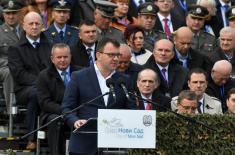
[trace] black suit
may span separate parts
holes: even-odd
[[[40,38],[40,42],[35,49],[23,34],[18,43],[14,46],[10,46],[8,50],[9,56],[9,60],[8,64],[12,75],[14,80],[14,86],[17,102],[22,104],[27,105],[28,111],[27,115],[28,123],[28,130],[31,131],[36,127],[36,120],[39,110],[37,98],[36,83],[40,71],[49,66],[50,60],[50,56],[51,46],[45,36],[41,32]],[[33,141],[33,136],[28,138]]]
[[[170,105],[171,99],[169,97],[165,96],[157,91],[158,90],[155,90],[152,95],[152,96],[151,100],[156,103],[157,103],[157,105],[153,104],[152,105],[152,110],[155,110],[159,112],[166,112],[171,110],[171,103]],[[137,98],[136,100],[137,104],[137,108],[141,110],[144,110],[145,109],[144,102],[144,101]],[[138,94],[139,95],[140,95],[139,91]]]
[[[87,67],[89,63],[89,56],[84,45],[83,44],[81,40],[77,42],[77,44],[71,47],[72,61],[73,64],[79,66]],[[97,45],[97,41],[95,44]]]
[[[175,31],[179,28],[186,25],[185,20],[186,19],[181,17],[176,13],[177,14],[173,14],[172,12],[170,13],[171,17],[171,21],[173,29],[173,31]],[[164,29],[162,24],[158,15],[156,15],[156,21],[155,25],[153,29],[156,30],[165,32],[164,31]]]
[[[196,51],[191,48],[188,50],[187,67],[190,70],[194,68],[200,68],[204,69],[207,73],[210,73],[212,66],[212,65],[211,61],[208,59],[209,58],[201,54],[197,51]],[[175,50],[175,56],[173,60],[173,63],[176,63],[182,65],[182,63],[178,58]]]
[[[229,61],[232,65],[232,74],[234,77],[235,73],[235,52],[233,52],[233,56],[232,59],[229,60],[225,55],[225,54],[222,50],[221,48],[218,48],[216,51],[211,54],[210,58],[213,63],[213,64],[217,61],[221,60],[225,60]]]
[[[157,65],[153,56],[151,56],[145,65],[146,68],[150,68],[154,70],[157,73],[160,78],[160,85],[158,89],[159,89],[160,93],[164,94],[167,96],[171,97],[178,96],[178,95],[183,88],[185,88],[187,81],[187,76],[188,72],[187,69],[186,69],[181,66],[177,64],[171,63],[169,64],[168,73],[168,82],[165,81],[158,66]]]
[[[57,70],[53,64],[51,64],[51,66],[47,68],[40,72],[37,83],[37,87],[39,104],[42,110],[41,113],[41,122],[45,123],[50,121],[61,114],[61,106],[64,94],[65,88],[64,83],[59,74]],[[63,123],[63,122],[59,121],[61,122],[55,122],[48,126],[48,142],[51,152],[49,153],[54,154],[58,154],[56,155],[62,154],[62,147],[58,148],[59,145],[60,147],[60,143],[63,143],[64,137],[62,133],[61,135],[61,130],[64,131],[65,126],[57,125]],[[70,74],[74,71],[75,71],[81,68],[74,66],[70,66]]]
[[[185,18],[186,17],[186,13],[187,11],[181,7],[180,2],[179,1],[181,0],[173,0],[174,4],[174,8],[172,10],[173,13],[178,13],[180,16],[180,18]],[[186,0],[186,7],[187,7],[193,4],[196,4],[197,1],[195,0]]]
[[[207,94],[211,96],[213,96],[217,98],[221,101],[222,105],[222,109],[224,113],[227,109],[226,98],[227,94],[230,89],[235,87],[235,80],[230,78],[226,83],[224,86],[223,94],[221,94],[221,90],[222,88],[214,83],[214,82],[211,77],[211,75],[208,81],[208,85],[206,91]]]

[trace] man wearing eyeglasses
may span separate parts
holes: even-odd
[[[198,100],[197,96],[194,91],[187,90],[183,90],[179,95],[177,102],[177,113],[186,114],[195,114],[198,104]]]
[[[92,102],[93,103],[88,105],[83,104],[109,91],[109,89],[106,85],[106,79],[112,78],[115,82],[122,76],[126,81],[128,80],[125,75],[115,71],[117,68],[119,61],[121,55],[119,51],[120,44],[115,40],[108,38],[104,38],[98,42],[97,46],[96,55],[97,59],[95,63],[89,67],[82,70],[78,72],[74,72],[71,77],[71,79],[66,88],[63,101],[62,108],[62,112],[65,113],[79,106],[84,105],[77,112],[65,116],[65,121],[72,129],[79,128],[86,123],[88,118],[97,118],[98,109],[132,109],[136,108],[135,103],[127,100],[124,93],[118,85],[117,83],[114,83],[114,91],[116,95],[116,99],[111,95],[107,95],[100,98]],[[69,145],[69,149],[70,155],[82,155],[86,154],[93,155],[98,153],[97,142],[97,134],[81,134],[71,133]],[[127,87],[128,91],[129,89],[128,85]],[[104,152],[98,152],[101,154]]]

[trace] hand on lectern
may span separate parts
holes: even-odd
[[[87,122],[87,120],[81,119],[82,120],[77,120],[74,124],[75,129],[76,128],[79,128]]]

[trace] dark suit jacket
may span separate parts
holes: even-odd
[[[230,78],[224,86],[224,94],[222,97],[221,94],[220,86],[216,85],[212,79],[210,75],[208,82],[208,85],[206,91],[207,94],[214,97],[218,98],[221,101],[222,105],[222,109],[224,113],[227,109],[226,98],[227,94],[230,89],[235,87],[235,80],[231,78]]]
[[[172,10],[173,13],[178,13],[179,14],[181,18],[185,18],[186,16],[186,12],[188,12],[184,10],[181,6],[179,2],[181,0],[173,0],[174,4],[174,8]],[[186,0],[186,6],[193,5],[191,4],[196,4],[197,0]]]
[[[173,31],[174,31],[181,27],[186,25],[185,20],[186,19],[181,17],[177,14],[170,13],[171,17],[172,27],[173,25]],[[153,29],[156,30],[165,32],[164,31],[164,30],[160,20],[157,14],[156,17],[156,21],[155,25]]]
[[[64,38],[65,39],[61,40],[60,36],[57,31],[54,25],[55,24],[51,24],[49,28],[45,31],[44,32],[48,39],[52,44],[59,43],[65,43],[70,46],[75,45],[78,41],[78,29],[75,28],[68,25],[66,25],[66,29],[64,34]]]
[[[51,114],[55,114],[60,115],[61,113],[61,106],[64,94],[65,88],[64,83],[59,74],[57,70],[53,64],[52,63],[49,67],[40,72],[37,82],[38,101],[42,111],[41,112],[41,116],[42,123],[45,118],[46,118]],[[74,71],[81,69],[80,67],[71,65],[70,68],[70,74]]]
[[[155,110],[159,112],[166,112],[171,110],[171,98],[168,97],[163,95],[164,94],[159,93],[159,91],[155,90],[152,95],[152,96],[151,100],[157,104],[158,105],[152,104],[152,110]],[[138,109],[143,110],[145,110],[144,103],[144,101],[139,99],[136,99]],[[137,94],[140,95],[139,91]]]
[[[73,64],[79,66],[87,67],[88,65],[89,56],[88,56],[85,46],[83,45],[81,40],[79,40],[76,45],[75,45],[71,47],[72,61]],[[97,43],[96,44],[97,46]]]
[[[80,71],[73,73],[70,81],[66,88],[62,106],[62,111],[65,112],[69,111],[76,107],[89,101],[97,97],[102,94],[98,81],[98,79],[93,65],[89,67],[84,69]],[[123,91],[121,89],[116,83],[114,87],[116,95],[116,102],[115,104],[112,95],[109,95],[108,99],[108,103],[106,107],[102,97],[98,99],[89,105],[85,105],[78,110],[77,109],[77,113],[72,113],[64,117],[66,121],[71,128],[73,128],[74,122],[80,119],[84,119],[95,118],[97,117],[98,109],[117,109],[136,108],[135,103],[133,102],[128,102]],[[70,139],[69,150],[70,152],[82,154],[95,154],[97,151],[97,134],[77,134],[71,133]],[[111,76],[115,80],[122,76],[125,78],[125,76],[118,72]]]
[[[211,54],[210,58],[213,63],[213,64],[217,61],[221,60],[225,60],[229,61],[232,65],[232,74],[235,75],[235,55],[233,57],[231,60],[228,60],[228,59],[225,55],[221,48],[218,48],[216,51]],[[233,53],[235,54],[235,52]]]
[[[188,70],[179,65],[174,63],[170,62],[168,70],[168,84],[167,84],[162,75],[160,70],[157,65],[153,56],[151,56],[148,60],[145,65],[146,68],[150,68],[154,70],[158,75],[160,78],[160,85],[158,89],[159,89],[160,93],[167,95],[170,95],[170,97],[178,96],[178,95],[182,89],[186,87],[187,79]]]
[[[22,35],[22,36],[17,44],[13,46],[10,46],[8,50],[9,56],[9,60],[8,65],[9,67],[14,80],[14,86],[15,92],[17,97],[18,92],[22,91],[27,88],[33,86],[37,85],[36,84],[37,79],[40,72],[42,70],[49,66],[50,60],[51,45],[49,43],[45,36],[41,33],[40,40],[40,42],[37,48],[35,48],[30,44],[25,35]]]
[[[190,48],[188,52],[188,54],[187,65],[189,70],[195,68],[200,68],[204,69],[207,73],[210,73],[212,66],[212,62],[205,56],[201,54],[197,51],[196,51],[191,48]],[[175,52],[175,56],[172,62],[175,63],[182,65],[183,65],[181,61],[178,58]]]

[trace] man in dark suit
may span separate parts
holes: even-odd
[[[138,93],[144,99],[152,101],[156,103],[157,103],[157,105],[149,103],[143,100],[137,99],[136,98],[137,106],[139,109],[152,110],[156,110],[160,112],[170,111],[170,103],[171,99],[168,97],[161,94],[157,91],[157,89],[159,85],[159,78],[155,71],[154,71],[151,69],[145,69],[139,72],[137,81]]]
[[[168,38],[170,37],[171,33],[178,29],[179,28],[183,26],[185,26],[185,18],[181,17],[176,13],[173,14],[171,11],[174,6],[172,0],[155,0],[154,2],[157,7],[159,8],[159,12],[157,13],[155,26],[154,29],[162,31],[164,31]]]
[[[160,82],[159,91],[166,96],[171,97],[177,96],[179,92],[183,89],[187,82],[187,69],[186,69],[180,65],[171,62],[171,61],[174,57],[173,44],[172,42],[166,39],[161,39],[155,43],[153,54],[148,60],[145,65],[145,67],[153,69],[158,74],[160,78]]]
[[[0,3],[3,7],[3,14],[4,20],[5,22],[1,25],[0,26],[0,73],[0,81],[3,82],[3,88],[4,96],[6,103],[7,110],[9,113],[10,104],[11,98],[10,100],[11,93],[15,92],[14,91],[13,85],[13,81],[8,65],[7,67],[8,61],[8,47],[12,45],[19,41],[19,38],[23,31],[22,27],[20,25],[20,10],[23,6],[23,4],[15,0],[10,1],[14,5],[10,6],[12,5],[9,6],[9,1],[5,0]]]
[[[58,43],[53,46],[51,53],[51,58],[52,64],[44,70],[40,72],[37,83],[37,87],[39,104],[41,108],[41,122],[46,123],[57,117],[61,114],[61,106],[66,85],[69,81],[72,72],[78,70],[79,68],[70,64],[71,58],[70,50],[69,46],[63,43]],[[62,133],[66,127],[63,125],[62,119],[58,121],[54,122],[48,126],[47,138],[50,149],[50,154],[62,155],[63,151],[62,149],[64,145],[59,145],[64,143],[64,137]]]
[[[208,84],[206,91],[206,93],[217,98],[221,101],[222,105],[222,109],[224,113],[227,110],[226,99],[227,94],[230,89],[235,87],[235,80],[231,78],[232,67],[231,63],[226,60],[218,60],[214,65],[211,72],[211,76],[209,77]]]
[[[219,42],[219,46],[210,56],[210,60],[214,63],[219,60],[225,60],[229,61],[232,65],[232,76],[235,77],[235,49],[234,45],[235,39],[235,32],[234,28],[228,27],[224,27],[226,28],[222,28],[220,32]]]
[[[71,6],[70,1],[66,0],[62,1],[55,0],[51,0],[48,4],[52,5],[53,10],[52,11],[52,17],[54,21],[54,23],[45,31],[44,32],[48,39],[48,40],[52,42],[52,44],[59,43],[65,43],[71,46],[77,43],[78,39],[78,29],[67,24],[66,24],[70,17],[70,10]]]
[[[83,104],[94,98],[109,91],[109,89],[106,85],[106,79],[113,78],[115,81],[121,77],[125,78],[125,76],[118,72],[115,72],[119,61],[120,55],[119,48],[120,44],[115,40],[109,38],[105,38],[98,42],[96,53],[97,60],[95,64],[89,67],[78,72],[73,73],[70,81],[66,89],[63,101],[62,108],[63,113],[67,112],[78,106],[84,105],[79,108],[77,112],[65,116],[65,120],[72,129],[79,128],[86,123],[89,118],[97,118],[98,109],[115,109],[136,108],[135,103],[127,100],[124,93],[118,85],[114,83],[114,90],[116,94],[116,100],[112,95],[104,96],[92,102],[92,104]],[[85,134],[81,133],[77,134],[72,132],[71,135],[69,145],[69,151],[71,155],[83,155],[87,154],[92,155],[97,154],[97,134]]]
[[[96,59],[95,54],[97,42],[97,28],[94,22],[93,21],[85,20],[83,21],[82,21],[79,27],[79,40],[76,45],[72,46],[71,49],[72,59],[72,63],[75,65],[82,66],[86,67],[95,62]]]
[[[175,13],[180,14],[178,15],[182,18],[185,18],[187,14],[187,7],[193,4],[196,4],[197,2],[197,0],[173,0],[174,6],[174,8],[172,10],[173,15]]]
[[[176,32],[174,36],[174,43],[175,47],[174,49],[175,53],[174,62],[175,63],[179,64],[188,69],[197,68],[202,68],[208,72],[212,71],[211,70],[211,64],[208,58],[197,51],[194,50],[190,47],[192,42],[193,36],[193,34],[191,30],[187,27],[180,27]]]
[[[132,55],[131,50],[131,48],[126,44],[121,44],[120,48],[120,52],[121,56],[119,60],[119,64],[117,68],[117,71],[121,72],[128,76],[131,80],[130,82],[131,88],[132,90],[136,89],[136,84],[138,73],[144,68],[140,65],[135,63],[134,64],[131,60]]]
[[[36,125],[37,116],[39,112],[39,109],[37,97],[36,83],[39,72],[49,65],[50,52],[51,46],[48,41],[46,37],[41,33],[42,23],[42,18],[38,13],[34,12],[29,12],[24,18],[23,24],[23,28],[26,34],[22,35],[19,41],[16,45],[9,47],[8,52],[9,55],[8,60],[9,60],[8,65],[14,81],[14,88],[16,96],[17,103],[26,104],[28,109],[27,110],[27,127],[29,132],[35,129]],[[29,143],[28,141],[27,149],[35,149],[36,145],[35,146],[34,140],[35,140],[33,135],[28,137]]]

